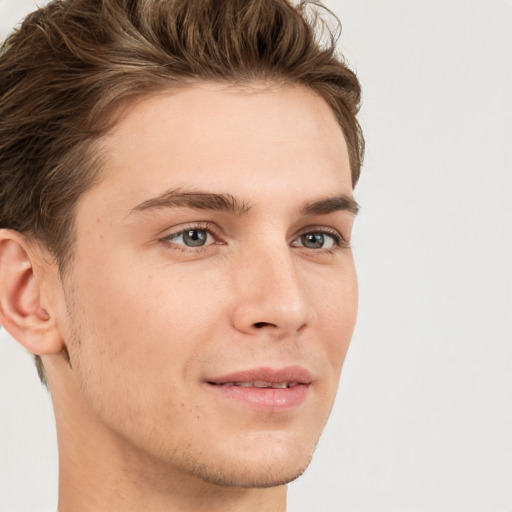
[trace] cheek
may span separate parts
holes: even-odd
[[[332,365],[334,374],[338,377],[353,334],[357,316],[358,306],[358,289],[356,273],[352,266],[351,272],[343,272],[338,279],[332,280],[326,288],[324,293],[318,299],[319,305],[317,309],[318,313],[318,328],[320,332],[320,339],[327,340],[326,345],[329,352],[329,360]]]
[[[123,372],[135,379],[143,373],[152,374],[162,372],[181,378],[188,378],[184,374],[192,361],[200,356],[204,346],[222,321],[222,297],[218,283],[211,279],[197,279],[196,275],[176,271],[171,267],[164,269],[132,268],[123,273],[118,266],[115,272],[105,267],[105,271],[97,272],[94,281],[85,280],[77,282],[75,295],[81,301],[73,308],[81,338],[87,338],[88,353],[92,364],[109,365],[109,373],[113,376],[114,371]],[[102,359],[94,363],[94,357]],[[88,270],[83,274],[90,275]]]
[[[70,315],[76,335],[70,354],[84,400],[90,410],[115,430],[121,428],[127,432],[149,433],[156,423],[170,424],[166,416],[177,411],[186,402],[190,384],[194,379],[194,370],[213,336],[211,317],[218,317],[213,308],[219,304],[215,300],[199,301],[198,297],[209,295],[205,284],[199,285],[199,294],[189,282],[167,282],[138,269],[130,273],[128,279],[117,279],[120,273],[99,275],[94,283],[76,282],[75,297]],[[136,426],[131,421],[138,417]]]

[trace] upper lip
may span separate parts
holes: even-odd
[[[281,368],[263,367],[254,368],[235,372],[207,380],[208,383],[217,384],[221,384],[243,382],[251,382],[258,381],[271,383],[287,383],[291,382],[299,384],[310,384],[312,380],[311,374],[305,368],[298,366],[289,366]]]

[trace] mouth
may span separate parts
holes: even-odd
[[[263,389],[263,388],[284,389],[290,388],[300,384],[299,382],[274,382],[274,383],[262,381],[254,381],[250,382],[229,382],[223,383],[209,382],[210,385],[223,386],[221,387],[233,386],[244,387],[248,388],[251,387]]]
[[[222,398],[238,405],[246,406],[261,411],[274,413],[288,411],[301,405],[306,399],[312,379],[308,371],[301,367],[291,366],[279,369],[265,368],[258,368],[231,374],[206,381],[208,388]]]

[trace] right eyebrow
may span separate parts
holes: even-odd
[[[154,209],[158,209],[174,207],[186,207],[199,210],[213,210],[227,212],[239,216],[244,216],[248,214],[250,210],[250,206],[236,198],[230,194],[221,194],[198,191],[186,191],[182,189],[176,189],[167,191],[162,194],[144,201],[133,208],[130,212],[140,212]]]

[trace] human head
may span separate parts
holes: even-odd
[[[2,149],[1,153],[2,205],[1,226],[19,232],[47,249],[58,265],[61,278],[70,277],[75,285],[80,279],[74,280],[76,239],[74,219],[80,199],[105,181],[105,163],[98,142],[116,131],[139,105],[149,105],[151,98],[209,86],[246,91],[252,87],[282,90],[283,102],[294,87],[300,87],[305,102],[313,101],[306,91],[325,103],[319,110],[331,109],[343,134],[336,139],[348,154],[352,187],[358,180],[363,142],[355,116],[359,99],[359,85],[353,73],[334,57],[333,48],[319,48],[314,31],[300,15],[300,11],[285,2],[256,1],[252,3],[232,1],[214,2],[125,2],[112,0],[103,2],[76,1],[53,3],[28,18],[19,31],[9,39],[2,55],[0,70],[9,79],[2,83]],[[350,307],[350,326],[354,317],[353,300]],[[299,108],[297,97],[288,103]],[[348,285],[354,298],[353,278]],[[340,292],[332,290],[340,301]],[[222,95],[213,96],[221,101]]]

